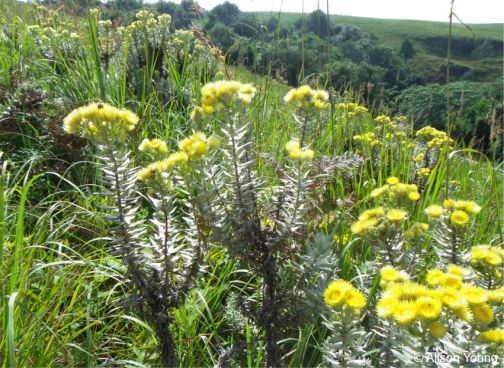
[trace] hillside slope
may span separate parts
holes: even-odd
[[[355,26],[367,33],[374,35],[382,42],[399,51],[403,40],[410,39],[417,53],[409,62],[412,67],[434,82],[442,82],[446,63],[446,56],[448,33],[448,23],[410,20],[379,19],[347,16],[331,15],[330,20],[331,27],[346,24]],[[452,73],[454,78],[478,81],[492,81],[502,75],[503,65],[503,38],[504,24],[471,24],[467,26],[458,23],[453,25],[452,34]],[[301,17],[301,13],[285,13],[255,12],[255,16],[261,21],[280,17],[280,24],[284,26],[293,26]]]

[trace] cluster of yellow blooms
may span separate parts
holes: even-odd
[[[354,116],[368,113],[368,109],[355,103],[339,103],[335,105],[335,110],[338,112],[342,112],[346,114],[350,117]]]
[[[249,105],[256,93],[256,88],[251,84],[245,84],[235,81],[218,81],[216,82],[208,83],[202,87],[201,94],[202,92],[202,102],[203,106],[212,107],[218,111],[223,106],[228,106],[235,102],[237,102],[242,105]]]
[[[306,108],[313,107],[317,109],[325,109],[331,106],[328,102],[329,96],[328,91],[322,90],[313,90],[309,85],[304,85],[296,89],[291,89],[284,97],[284,101],[288,103],[294,103],[302,107]]]
[[[356,314],[360,313],[360,311],[366,304],[366,298],[362,292],[353,287],[353,285],[344,280],[335,280],[330,283],[324,292],[324,299],[326,304],[332,308],[338,309],[341,308],[348,308]]]
[[[156,155],[161,155],[165,154],[169,151],[165,142],[161,140],[156,138],[151,140],[147,138],[145,138],[141,143],[137,149],[141,152],[148,153]]]
[[[426,280],[430,287],[411,281],[401,275],[401,271],[389,266],[382,269],[381,275],[384,280],[384,290],[376,307],[378,316],[385,318],[392,318],[397,322],[404,325],[409,325],[418,319],[431,322],[430,331],[434,337],[439,338],[447,331],[439,320],[445,306],[446,311],[469,323],[476,323],[487,324],[493,321],[494,317],[493,311],[489,303],[493,302],[502,303],[504,296],[504,288],[489,291],[463,282],[463,278],[468,275],[468,271],[456,265],[450,265],[447,272],[437,269],[429,270]]]
[[[401,209],[390,209],[385,212],[384,207],[379,207],[364,211],[359,217],[357,222],[353,223],[351,227],[352,234],[358,235],[376,230],[383,231],[387,229],[388,225],[402,225],[407,218],[408,214],[407,212]]]
[[[162,160],[152,163],[138,173],[137,178],[148,185],[158,184],[159,180],[163,181],[167,177],[167,173],[179,165],[185,164],[191,160],[199,159],[209,151],[217,148],[220,144],[220,139],[213,136],[207,138],[205,134],[200,132],[197,132],[187,138],[182,139],[178,144],[180,151],[172,154]],[[153,140],[145,143],[144,148],[152,146],[152,142],[157,140]],[[158,147],[156,144],[153,145]]]
[[[368,133],[353,136],[353,140],[369,146],[372,147],[376,146],[376,145],[380,144],[380,141],[376,139],[376,135],[372,132],[368,132]]]
[[[377,116],[374,120],[378,125],[377,128],[382,129],[386,129],[393,130],[397,128],[397,124],[390,119],[390,117],[383,115],[379,115],[381,116]]]
[[[410,201],[415,202],[419,200],[420,196],[417,185],[413,184],[407,184],[401,183],[397,177],[392,176],[386,179],[386,184],[380,187],[373,190],[370,195],[371,197],[375,198],[379,197],[384,194],[388,194],[388,198],[392,200],[398,200],[407,199]]]
[[[481,266],[493,268],[501,267],[503,262],[504,256],[504,249],[501,247],[485,245],[479,245],[471,248],[469,255],[469,261],[471,265],[476,266]]]
[[[307,161],[311,161],[314,157],[314,151],[310,149],[306,148],[302,148],[300,147],[300,143],[299,141],[295,139],[291,139],[290,141],[286,143],[285,148],[287,150],[289,157],[295,160]]]
[[[213,136],[207,138],[205,134],[201,132],[197,132],[189,137],[182,139],[178,144],[178,146],[182,152],[185,152],[188,156],[190,160],[194,160],[199,158],[205,154],[209,151],[219,147],[220,143],[220,138]]]
[[[417,238],[421,238],[425,236],[427,231],[429,230],[429,225],[425,223],[418,222],[414,222],[411,226],[404,234],[404,235],[407,240],[411,240]]]
[[[422,138],[427,140],[427,148],[439,147],[448,142],[449,144],[454,142],[453,139],[449,138],[446,132],[438,130],[430,126],[426,126],[417,131],[416,134],[417,137],[422,139]]]
[[[205,84],[201,90],[202,98],[201,96],[202,106],[196,106],[191,113],[190,116],[193,121],[198,122],[212,114],[215,111],[220,111],[224,108],[230,108],[237,104],[239,106],[245,106],[250,104],[256,92],[256,88],[251,84],[243,84],[237,81],[218,81]]]
[[[424,177],[428,177],[430,175],[431,171],[431,169],[427,167],[423,168],[420,168],[420,171],[419,169],[418,174]]]
[[[434,218],[449,218],[451,225],[462,227],[468,224],[471,216],[473,216],[477,214],[481,211],[481,207],[476,203],[471,201],[461,200],[445,199],[442,206],[438,205],[432,205],[426,208],[425,212],[429,217]]]
[[[66,116],[63,122],[64,131],[69,134],[80,134],[85,136],[96,137],[108,133],[130,131],[135,128],[139,120],[138,116],[129,110],[125,109],[119,109],[105,103],[93,103],[76,109]]]
[[[184,152],[178,152],[170,154],[166,159],[154,162],[138,172],[137,177],[138,179],[148,185],[153,185],[158,184],[160,180],[164,182],[167,177],[167,173],[177,166],[183,164],[187,163],[189,160],[189,156]]]

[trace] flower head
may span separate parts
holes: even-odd
[[[460,226],[465,226],[469,221],[469,216],[466,212],[459,210],[455,210],[450,216],[450,220],[453,225]]]

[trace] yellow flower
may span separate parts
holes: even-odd
[[[431,205],[425,209],[425,214],[426,212],[427,216],[437,218],[441,217],[443,213],[443,210],[441,206],[437,205]]]
[[[463,320],[470,323],[471,322],[473,321],[474,317],[472,312],[468,305],[466,305],[458,309],[453,309],[454,314],[456,315]]]
[[[419,297],[416,301],[417,312],[419,316],[424,319],[432,320],[436,320],[439,316],[441,312],[442,304],[440,300],[434,298],[428,297]]]
[[[469,275],[469,271],[466,269],[458,266],[454,264],[451,264],[447,266],[447,269],[449,273],[462,277]]]
[[[300,158],[303,161],[309,161],[313,159],[314,157],[314,151],[310,149],[305,149],[301,151]]]
[[[392,176],[386,179],[386,183],[390,185],[394,185],[399,183],[399,179],[396,177]]]
[[[415,302],[409,301],[400,301],[396,307],[393,313],[393,317],[398,323],[403,324],[409,324],[414,321],[417,315],[417,308]]]
[[[363,293],[359,291],[354,288],[351,289],[346,292],[346,299],[345,301],[347,305],[351,308],[355,310],[359,310],[363,308],[366,304],[366,299]]]
[[[496,267],[501,265],[503,261],[502,257],[497,253],[495,252],[489,251],[486,256],[485,255],[484,261],[487,265],[492,267]]]
[[[389,187],[389,185],[387,184],[383,186],[375,189],[371,192],[370,196],[374,198],[375,198],[388,191]]]
[[[477,203],[470,201],[458,200],[453,203],[453,207],[454,209],[463,211],[469,214],[470,215],[474,215],[478,214],[481,210],[481,208]]]
[[[498,303],[504,303],[504,287],[500,287],[500,288],[493,290],[489,291],[488,294],[488,300],[489,302]]]
[[[367,231],[375,226],[378,222],[379,221],[376,218],[362,221],[358,221],[353,224],[352,223],[351,229],[352,233],[356,235],[358,235],[362,233]]]
[[[408,198],[412,201],[417,201],[420,197],[420,193],[416,192],[410,192],[408,196]]]
[[[445,199],[443,202],[443,207],[449,210],[453,209],[454,207],[455,201],[452,199]]]
[[[472,305],[471,307],[474,317],[477,321],[486,324],[492,322],[494,319],[494,314],[492,308],[486,303],[482,303],[484,304]]]
[[[447,330],[445,326],[440,322],[439,321],[435,321],[430,324],[429,332],[434,338],[439,339],[443,337],[446,334]]]
[[[496,329],[494,329],[483,332],[482,331],[478,337],[479,342],[480,341],[490,343],[494,343],[499,345],[503,345],[504,343],[504,330],[499,328]]]
[[[395,223],[402,223],[406,219],[407,213],[406,211],[399,209],[391,209],[387,211],[386,216],[389,221]]]
[[[451,223],[458,226],[462,226],[466,225],[469,221],[469,217],[467,213],[458,209],[451,214],[450,219]]]
[[[462,292],[466,300],[471,304],[480,304],[484,303],[488,301],[488,295],[487,291],[481,288],[471,285],[464,285],[461,289]]]
[[[445,287],[457,289],[461,287],[462,285],[462,280],[460,276],[453,274],[449,273],[445,273],[443,281],[443,284]]]
[[[215,136],[210,136],[207,141],[207,143],[210,150],[215,149],[219,147],[221,142],[220,138],[219,138]]]
[[[381,298],[378,302],[376,306],[377,314],[380,317],[387,318],[392,316],[399,303],[397,299],[389,297],[390,298]]]
[[[442,289],[442,295],[441,299],[443,303],[444,304],[449,308],[453,310],[458,310],[464,307],[467,307],[467,301],[466,301],[464,296],[461,292],[454,289],[448,288],[444,288],[446,289]]]
[[[299,141],[295,139],[291,139],[290,141],[286,143],[285,148],[288,151],[296,150],[300,150],[300,145]]]
[[[486,256],[489,252],[490,247],[487,245],[479,245],[471,248],[469,259],[471,263],[476,263],[485,259]]]
[[[428,271],[426,278],[427,283],[430,285],[434,286],[442,284],[444,281],[444,273],[442,270],[438,269],[432,269]]]
[[[159,139],[154,139],[150,140],[146,137],[141,143],[138,148],[138,150],[142,152],[146,152],[156,154],[163,154],[168,152],[167,146],[165,142]]]
[[[373,218],[380,217],[384,216],[385,214],[383,207],[379,207],[377,208],[376,208],[364,211],[359,217],[359,220],[364,221],[364,220],[368,220]]]
[[[380,273],[381,277],[383,280],[391,282],[396,281],[400,278],[400,275],[398,270],[391,266],[384,266],[386,267],[381,268]]]
[[[344,280],[337,280],[331,282],[326,289],[324,293],[324,297],[325,303],[331,307],[335,307],[341,304],[345,299],[347,292],[352,289],[352,285]]]

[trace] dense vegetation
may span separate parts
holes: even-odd
[[[392,75],[394,68],[414,79],[419,72],[410,62],[424,52],[413,35],[390,46],[355,26],[326,22],[319,12],[308,15],[295,29],[275,18],[263,20],[225,3],[206,13],[184,0],[181,5],[160,2],[145,9],[136,1],[112,1],[87,11],[71,1],[43,6],[6,1],[0,4],[0,313],[0,360],[5,367],[156,366],[202,367],[213,366],[411,366],[418,354],[435,365],[444,366],[432,356],[447,356],[463,365],[475,358],[497,366],[502,355],[504,292],[502,270],[503,258],[501,133],[503,80],[458,80],[448,86],[421,81],[406,83]],[[446,128],[446,92],[451,93],[451,124]],[[346,68],[333,69],[335,60]],[[473,149],[479,145],[488,155]]]
[[[149,6],[157,14],[171,14],[174,28],[189,28],[195,23],[222,51],[228,64],[245,66],[255,73],[273,76],[276,80],[296,86],[311,80],[318,84],[341,91],[349,88],[359,93],[359,99],[378,113],[400,113],[414,119],[416,129],[430,124],[445,130],[447,118],[444,100],[449,96],[454,101],[451,134],[465,143],[495,157],[501,156],[498,144],[492,152],[489,147],[492,131],[498,131],[502,115],[502,25],[470,25],[454,24],[451,43],[450,82],[457,82],[448,93],[446,86],[446,59],[448,24],[435,22],[380,20],[353,17],[329,16],[319,10],[304,15],[288,13],[243,13],[236,5],[226,2],[208,11],[194,7],[192,1],[185,0],[178,4],[162,1]],[[102,8],[104,18],[111,19],[114,25],[127,24],[134,20],[134,15],[143,5],[137,1],[110,1],[104,4],[97,2],[93,4]],[[62,1],[63,6],[72,14],[82,14],[83,8],[69,1]]]

